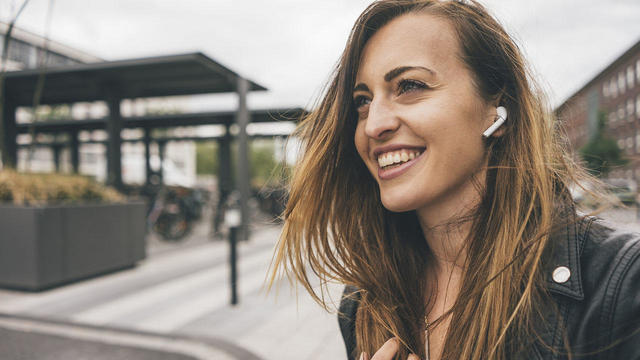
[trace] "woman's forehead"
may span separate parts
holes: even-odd
[[[398,66],[421,65],[428,67],[439,73],[445,72],[455,66],[461,65],[459,59],[459,43],[452,25],[446,19],[425,13],[411,13],[395,18],[376,32],[368,41],[363,50],[358,69],[357,79],[378,75],[381,70],[394,68]]]

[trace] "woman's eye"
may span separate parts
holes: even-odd
[[[362,106],[366,105],[371,101],[365,96],[358,96],[354,98],[354,105],[356,109],[360,109]]]
[[[429,86],[419,81],[413,80],[401,80],[398,84],[398,93],[399,95],[410,91],[425,89]]]

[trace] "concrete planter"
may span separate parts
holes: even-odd
[[[0,287],[34,290],[40,290],[76,280],[132,266],[145,257],[145,205],[142,201],[122,204],[84,204],[34,207],[5,205],[0,205]]]

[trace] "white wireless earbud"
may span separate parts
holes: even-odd
[[[483,134],[484,137],[487,138],[493,134],[506,120],[507,118],[507,111],[505,107],[501,106],[500,106],[496,108],[497,114],[497,118],[496,120]]]

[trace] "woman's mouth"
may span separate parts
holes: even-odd
[[[381,154],[378,157],[378,175],[381,180],[388,180],[397,177],[413,166],[425,151],[425,149],[420,150],[410,149],[402,149],[400,150],[392,151]]]

